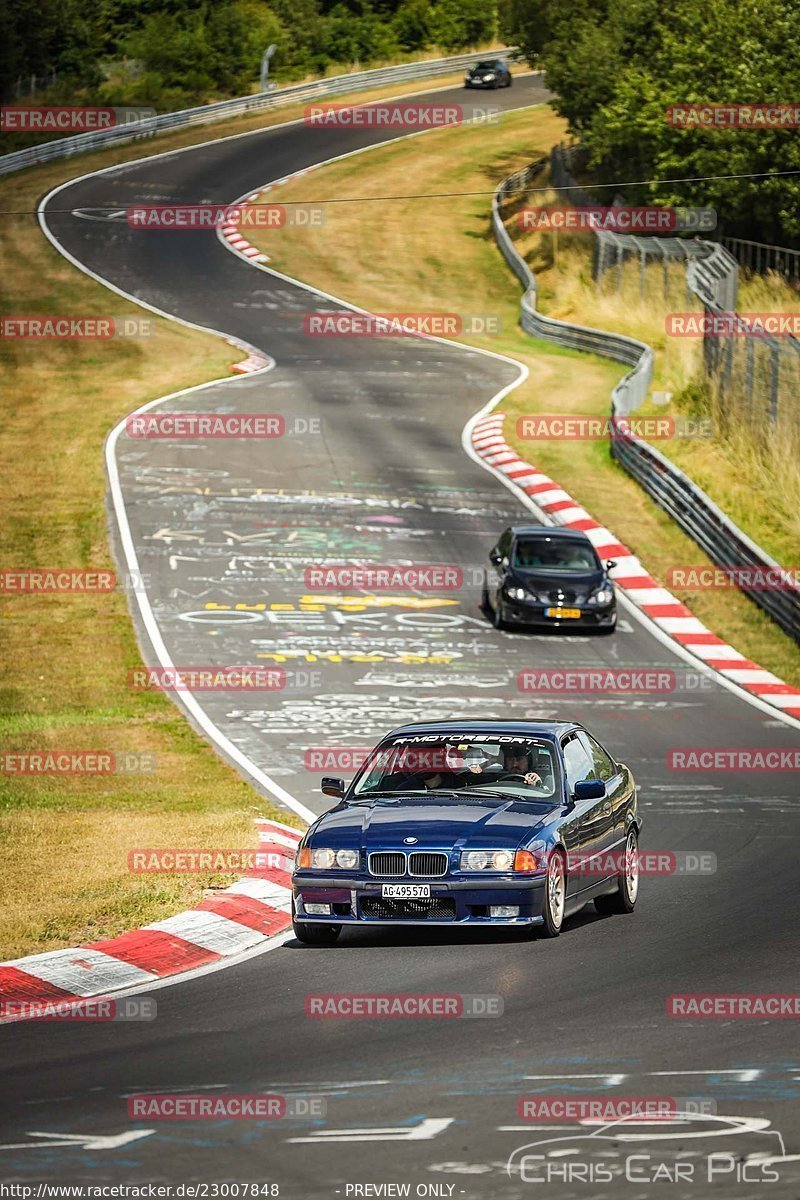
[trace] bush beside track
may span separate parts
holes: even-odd
[[[607,441],[527,442],[516,439],[516,417],[536,412],[609,416],[610,392],[622,373],[612,363],[539,343],[518,330],[518,287],[494,245],[489,224],[490,192],[500,179],[546,152],[564,133],[564,124],[547,106],[532,110],[504,114],[500,125],[465,127],[427,134],[421,144],[414,139],[378,148],[320,168],[308,179],[292,181],[266,194],[270,202],[300,201],[322,196],[351,199],[347,204],[330,205],[322,229],[284,229],[279,243],[258,235],[252,239],[272,260],[270,265],[372,312],[493,313],[501,319],[501,335],[459,339],[515,357],[529,366],[529,380],[505,398],[507,440],[522,458],[531,458],[639,556],[655,579],[665,584],[670,567],[712,563],[611,459]],[[747,656],[796,687],[800,682],[800,648],[742,595],[732,590],[691,591],[671,588],[702,622]],[[470,413],[470,397],[458,396],[466,420]],[[402,198],[388,202],[368,199],[385,195]],[[441,199],[413,199],[425,194],[444,194]]]

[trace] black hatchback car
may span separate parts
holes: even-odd
[[[615,565],[613,560],[602,563],[588,536],[581,531],[537,525],[525,524],[507,528],[489,555],[491,566],[484,576],[483,607],[497,628],[519,626],[594,629],[604,633],[612,633],[616,625],[616,604],[614,587],[608,573]]]
[[[465,88],[494,89],[512,86],[512,77],[508,65],[502,60],[486,60],[473,65],[465,74]]]

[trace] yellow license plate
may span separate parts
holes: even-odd
[[[553,607],[545,609],[545,615],[550,618],[563,619],[579,619],[582,614],[581,609]]]

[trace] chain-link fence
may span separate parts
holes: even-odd
[[[800,250],[774,246],[746,239],[722,237],[722,243],[744,269],[755,274],[777,273],[791,286],[800,285]]]

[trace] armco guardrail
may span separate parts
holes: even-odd
[[[677,522],[697,543],[718,566],[734,570],[738,587],[773,617],[785,632],[800,642],[800,590],[783,569],[726,516],[702,489],[657,450],[641,439],[625,436],[612,440],[612,454],[641,485]],[[743,580],[760,579],[761,587],[748,587]]]
[[[517,251],[505,227],[501,213],[502,201],[523,190],[527,184],[546,163],[547,159],[541,159],[504,180],[493,196],[492,221],[494,234],[505,260],[526,288],[521,301],[521,323],[526,332],[566,347],[595,353],[618,361],[633,368],[614,390],[615,410],[622,416],[640,406],[646,396],[651,382],[654,356],[652,348],[639,340],[547,317],[537,311],[537,287],[535,277],[527,264]]]
[[[486,57],[506,58],[515,52],[515,46],[499,51],[486,51],[347,74],[252,95],[147,118],[118,127],[85,133],[48,142],[0,156],[0,175],[16,171],[40,163],[68,157],[110,145],[117,145],[188,126],[210,123],[232,117],[248,115],[292,103],[346,94],[353,91],[397,82],[423,80],[456,72]]]
[[[762,550],[717,507],[708,495],[663,455],[639,437],[624,435],[620,429],[611,441],[612,455],[699,545],[718,566],[725,568],[756,568],[768,576],[782,570],[779,564]],[[494,235],[504,258],[525,288],[521,303],[521,325],[527,332],[562,346],[592,352],[634,367],[612,391],[612,417],[626,416],[646,399],[652,377],[654,351],[645,342],[545,316],[537,311],[537,292],[535,276],[516,248],[504,225],[501,204],[524,190],[548,161],[543,158],[502,181],[492,199],[492,223]],[[788,583],[781,589],[740,588],[767,612],[785,631],[800,642],[800,589]]]

